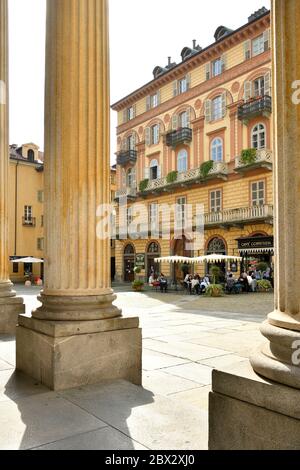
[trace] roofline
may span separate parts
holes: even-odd
[[[134,97],[134,96],[148,87],[153,86],[157,82],[164,77],[165,79],[168,75],[172,75],[174,71],[178,70],[183,64],[187,64],[191,61],[207,52],[210,49],[214,47],[218,44],[220,44],[249,26],[257,22],[270,15],[270,9],[267,12],[238,28],[219,40],[216,41],[200,51],[194,54],[187,60],[181,62],[171,69],[164,73],[158,77],[153,79],[147,83],[111,105],[111,109],[115,111],[120,111],[119,107],[120,108],[124,102]]]

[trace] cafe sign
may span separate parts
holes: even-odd
[[[274,250],[274,237],[254,237],[250,238],[246,238],[238,239],[238,248],[240,252],[261,253],[266,252],[270,252]]]

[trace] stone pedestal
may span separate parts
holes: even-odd
[[[0,334],[14,334],[16,329],[18,314],[25,311],[22,298],[16,298],[12,283],[9,280],[9,261],[8,238],[8,177],[9,155],[9,144],[8,139],[9,133],[8,126],[9,104],[8,69],[8,5],[7,0],[0,0]]]
[[[55,390],[59,390],[99,382],[106,379],[127,379],[137,384],[141,384],[141,335],[138,318],[124,319],[122,313],[113,303],[116,297],[111,289],[110,268],[110,233],[105,237],[97,232],[99,206],[110,204],[110,126],[108,16],[107,0],[47,0],[45,135],[45,287],[40,297],[41,307],[32,313],[32,319],[20,317],[17,332],[17,368]]]
[[[299,450],[300,444],[300,410],[299,391],[293,388],[278,384],[262,378],[253,371],[248,361],[244,361],[227,369],[213,371],[212,391],[209,398],[209,450]]]
[[[42,321],[20,315],[17,333],[17,368],[26,372],[37,380],[52,389],[57,391],[100,382],[104,380],[124,379],[141,386],[141,368],[142,340],[141,331],[138,327],[138,318],[121,318],[109,320],[102,320],[79,322],[68,321],[64,322]]]

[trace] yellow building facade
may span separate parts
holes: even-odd
[[[31,143],[19,147],[15,145],[10,146],[9,183],[9,253],[11,261],[27,257],[31,257],[43,259],[44,249],[44,177],[43,154],[39,151],[39,147]],[[13,282],[20,282],[24,280],[27,273],[31,273],[34,278],[38,278],[43,277],[43,264],[36,264],[10,263],[10,277]]]
[[[272,264],[273,234],[272,134],[272,88],[271,65],[270,12],[263,8],[249,17],[248,23],[234,31],[222,26],[215,31],[215,43],[203,49],[193,41],[193,45],[182,50],[182,62],[176,65],[169,59],[167,67],[155,67],[153,80],[113,105],[118,114],[117,141],[117,200],[127,197],[130,206],[140,202],[147,205],[150,223],[156,211],[155,204],[166,204],[183,206],[200,204],[204,205],[204,241],[202,249],[192,253],[186,249],[186,240],[174,240],[174,223],[169,240],[145,236],[138,240],[126,239],[116,241],[116,279],[129,282],[134,278],[133,269],[138,262],[146,279],[152,270],[161,271],[167,276],[179,278],[183,275],[168,264],[157,267],[153,264],[156,256],[183,255],[200,255],[212,252],[245,256],[244,269],[260,261]],[[200,266],[195,269],[203,275],[205,267]],[[164,224],[160,218],[160,228]]]

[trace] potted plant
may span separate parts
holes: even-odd
[[[171,184],[177,181],[178,173],[178,171],[174,171],[170,172],[167,176],[167,183],[170,184]]]
[[[213,265],[210,269],[210,274],[212,278],[213,282],[207,287],[206,291],[206,295],[210,297],[220,297],[224,295],[224,290],[223,285],[219,284],[219,280],[221,275],[221,270],[219,266]]]
[[[256,162],[256,149],[254,148],[248,148],[250,149],[246,149],[242,150],[241,155],[241,160],[244,165],[250,165]]]
[[[210,172],[213,168],[214,166],[214,162],[211,160],[210,160],[203,163],[202,164],[200,168],[200,177],[204,179],[208,176]]]
[[[184,278],[185,278],[185,277],[189,272],[189,265],[184,263],[185,264],[181,264],[180,267],[181,270],[183,274]]]
[[[132,284],[132,285],[134,291],[139,292],[143,291],[144,286],[144,282],[140,280],[135,280]]]
[[[265,280],[258,280],[257,282],[257,286],[258,292],[270,292],[272,290],[272,286],[270,282],[271,281]]]

